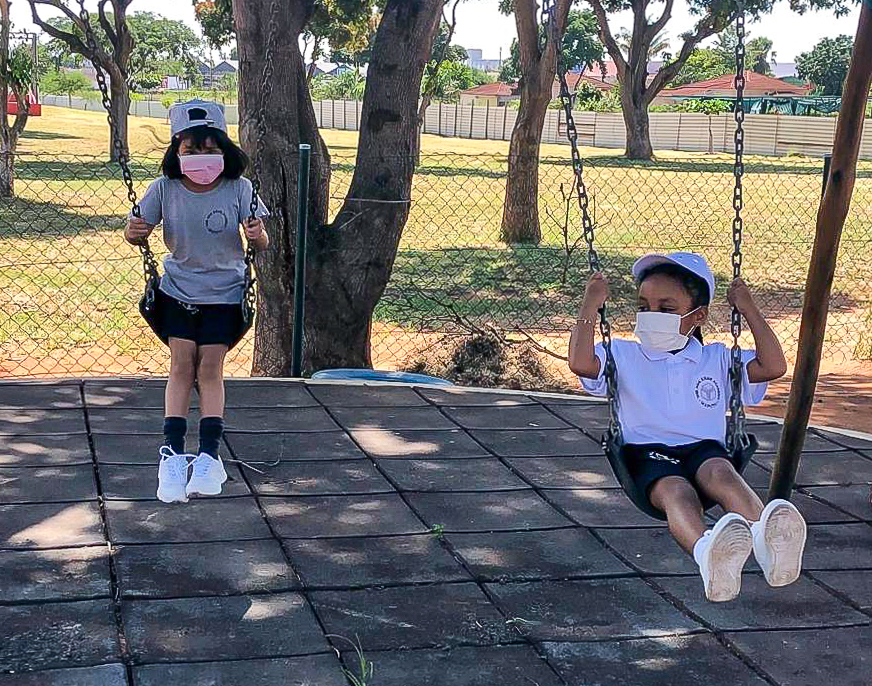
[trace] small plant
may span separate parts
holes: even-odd
[[[374,664],[367,659],[363,652],[359,637],[356,636],[356,642],[342,636],[333,634],[327,634],[328,638],[336,638],[347,643],[352,646],[356,655],[357,663],[357,674],[343,667],[342,670],[343,674],[353,686],[369,686],[372,677],[374,673]]]
[[[434,524],[430,529],[430,533],[436,538],[440,540],[443,538],[444,534],[445,528],[443,524]]]

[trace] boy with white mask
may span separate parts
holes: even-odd
[[[730,388],[731,350],[721,343],[703,344],[700,326],[706,321],[715,290],[714,274],[701,256],[692,253],[648,254],[633,265],[633,275],[639,287],[636,335],[640,342],[616,339],[611,344],[618,375],[619,413],[626,443],[624,453],[631,476],[653,506],[665,513],[672,536],[698,563],[707,599],[721,602],[735,598],[741,589],[741,571],[752,550],[770,586],[790,585],[799,576],[806,535],[806,523],[793,505],[785,500],[772,500],[765,508],[757,495],[740,476],[724,443]],[[780,343],[758,309],[746,285],[739,278],[732,283],[727,298],[745,318],[755,339],[756,351],[743,351],[743,401],[750,406],[763,400],[768,382],[786,374],[786,363]],[[604,275],[595,273],[589,280],[570,343],[569,365],[589,394],[606,395],[604,346],[594,344],[595,324],[609,291]],[[701,494],[720,505],[726,513],[711,529],[706,529]]]

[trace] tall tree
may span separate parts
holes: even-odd
[[[734,72],[735,60],[726,61],[721,53],[711,49],[697,48],[691,54],[678,74],[674,77],[669,85],[674,87],[711,79]]]
[[[773,41],[765,36],[750,38],[750,33],[746,33],[746,66],[747,70],[766,75],[771,75],[770,60],[770,55],[773,45]],[[713,52],[719,55],[724,63],[730,66],[734,73],[735,55],[735,50],[738,43],[738,35],[735,25],[729,25],[719,34],[712,47]]]
[[[647,49],[647,60],[650,61],[665,53],[669,50],[671,42],[669,36],[664,31],[654,37]],[[633,35],[628,29],[624,28],[616,36],[618,43],[625,55],[629,55],[632,51],[632,45]]]
[[[255,336],[254,373],[282,376],[290,374],[294,284],[294,247],[298,144],[305,142],[313,145],[311,184],[308,203],[312,229],[308,254],[304,356],[306,370],[330,367],[369,367],[369,332],[373,312],[390,276],[402,231],[408,217],[413,168],[412,154],[417,127],[417,103],[424,69],[438,27],[442,0],[387,0],[377,28],[365,89],[356,165],[347,196],[333,222],[328,224],[329,154],[318,132],[298,40],[315,10],[314,0],[233,0],[233,6],[240,56],[241,141],[254,157],[263,188],[263,195],[274,211],[272,249],[258,258],[259,285],[259,313]],[[261,155],[256,146],[259,108],[270,12],[277,2],[280,37],[270,63],[281,79],[273,79],[270,106],[261,112],[268,135]]]
[[[116,141],[125,154],[128,150],[128,116],[130,104],[130,91],[128,82],[130,61],[134,46],[134,39],[127,22],[127,10],[133,0],[100,0],[98,7],[97,26],[94,25],[94,18],[90,17],[90,27],[95,35],[105,34],[106,43],[98,39],[94,50],[84,38],[86,26],[80,15],[71,6],[70,0],[29,0],[33,22],[51,37],[62,41],[68,45],[71,51],[80,54],[104,71],[109,77],[110,97],[115,126],[110,133],[110,159],[117,162]],[[65,19],[70,21],[71,30],[63,30],[41,17],[39,7],[49,7],[61,11]],[[111,10],[107,12],[107,4]]]
[[[518,36],[518,51],[520,106],[510,141],[506,192],[501,226],[500,239],[506,243],[537,243],[542,239],[538,210],[538,163],[543,125],[548,106],[551,101],[559,59],[567,60],[567,68],[578,67],[580,61],[590,68],[594,61],[601,60],[602,48],[597,55],[593,19],[583,13],[573,14],[573,35],[584,57],[580,59],[574,51],[561,54],[569,22],[571,0],[556,0],[553,4],[552,17],[546,28],[542,28],[536,14],[536,0],[514,0],[513,6]],[[503,9],[509,9],[509,3],[503,3]]]
[[[10,12],[11,0],[0,0],[0,198],[11,197],[14,193],[14,160],[18,141],[26,126],[29,111],[27,98],[36,66],[33,62],[29,46],[11,47],[11,25]],[[17,113],[10,125],[7,103],[10,91],[14,96],[18,106]]]
[[[816,93],[822,95],[841,95],[849,67],[854,43],[853,39],[847,35],[841,35],[835,38],[824,38],[810,51],[799,55],[796,60],[798,76],[814,85]]]

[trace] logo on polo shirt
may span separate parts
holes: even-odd
[[[697,382],[695,390],[695,395],[700,404],[704,407],[709,408],[717,407],[721,398],[721,392],[720,387],[715,379],[706,376],[700,378]]]

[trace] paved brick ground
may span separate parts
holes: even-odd
[[[707,604],[692,562],[672,542],[662,524],[637,513],[622,495],[599,452],[596,438],[606,422],[603,405],[579,400],[451,390],[326,385],[248,380],[229,383],[225,456],[254,461],[262,473],[233,463],[223,496],[167,507],[154,499],[163,384],[158,381],[0,383],[0,686],[336,686],[347,683],[342,668],[356,672],[355,641],[376,667],[369,686],[500,686],[716,684],[856,685],[872,683],[872,513],[867,502],[872,473],[872,442],[825,432],[810,431],[794,500],[808,518],[810,534],[803,577],[791,587],[771,590],[750,562],[739,601]],[[746,474],[754,487],[766,489],[780,427],[772,422],[753,426],[763,449]]]

